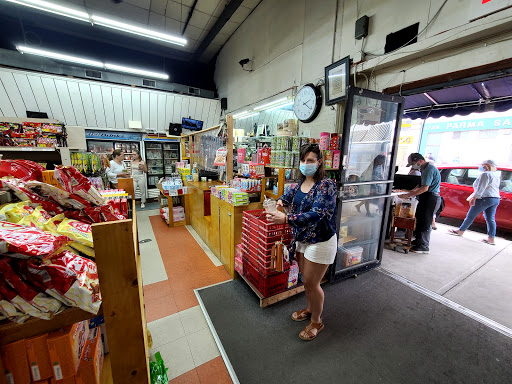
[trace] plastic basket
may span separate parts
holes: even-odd
[[[265,297],[269,297],[285,291],[288,280],[289,270],[283,273],[277,275],[265,277],[244,257],[244,262],[243,264],[245,276],[252,285]]]
[[[247,219],[255,225],[261,227],[266,231],[279,230],[283,228],[286,224],[273,224],[269,223],[266,219],[264,210],[248,210],[243,212],[243,219]]]
[[[252,266],[254,268],[261,274],[265,277],[267,277],[277,275],[281,273],[282,272],[277,272],[270,267],[270,261],[265,265],[262,263],[260,258],[253,256],[250,252],[246,252],[245,256],[247,260]],[[291,268],[289,262],[285,262],[284,267],[285,271],[287,271]]]

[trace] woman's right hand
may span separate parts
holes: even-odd
[[[280,206],[281,208],[284,207],[282,200],[279,199],[276,204],[276,207],[279,209]]]

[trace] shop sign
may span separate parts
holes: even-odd
[[[412,136],[401,136],[399,139],[399,144],[402,145],[408,145],[413,143],[414,137]]]
[[[142,141],[142,136],[140,133],[124,132],[107,131],[99,130],[86,130],[85,133],[86,139],[92,139],[115,140],[138,141]]]
[[[489,118],[465,120],[453,121],[448,121],[437,123],[429,123],[424,125],[424,132],[443,132],[458,131],[477,130],[500,129],[508,129],[512,128],[512,117],[504,117],[500,118]]]

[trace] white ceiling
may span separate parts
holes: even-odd
[[[65,2],[78,4],[81,8],[121,20],[127,23],[136,23],[157,31],[160,31],[180,36],[194,0],[125,0],[119,4],[109,0],[68,0]],[[198,0],[196,7],[184,35],[188,42],[185,47],[173,46],[173,48],[192,53],[196,51],[201,43],[218,19],[229,1],[225,0]],[[208,47],[200,58],[201,62],[208,62],[214,57],[229,38],[245,20],[261,0],[245,0],[228,21]]]

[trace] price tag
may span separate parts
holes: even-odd
[[[58,363],[54,363],[54,370],[55,380],[62,380],[63,378],[62,371],[60,365]]]

